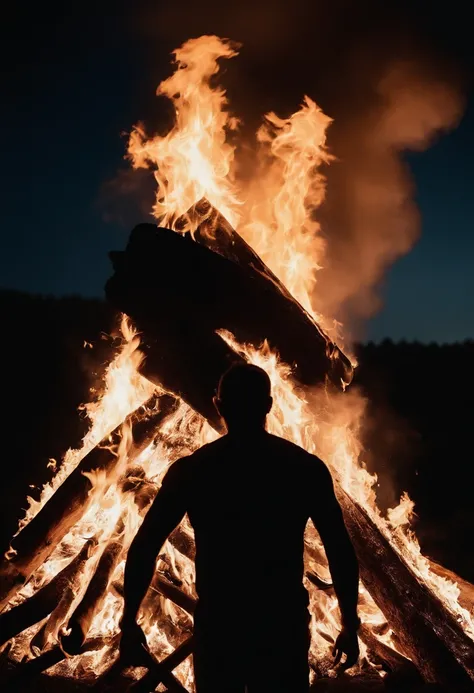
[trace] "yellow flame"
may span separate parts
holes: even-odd
[[[130,137],[129,154],[135,167],[154,166],[158,189],[154,213],[166,227],[173,228],[177,218],[182,216],[204,196],[233,224],[237,224],[239,203],[231,178],[231,167],[234,156],[234,147],[226,141],[227,132],[236,128],[237,122],[225,109],[227,102],[224,90],[211,86],[211,78],[219,71],[218,58],[231,58],[237,54],[234,45],[215,36],[203,36],[189,41],[174,52],[177,68],[173,75],[160,84],[157,93],[168,97],[174,105],[176,121],[173,127],[166,136],[147,139],[141,126],[136,127]]]
[[[271,270],[279,277],[290,292],[309,312],[313,312],[311,299],[316,283],[316,273],[323,261],[325,245],[320,233],[320,226],[313,214],[324,199],[325,181],[318,169],[322,162],[328,162],[331,158],[326,148],[326,130],[331,121],[307,95],[300,109],[287,119],[280,118],[274,113],[266,114],[265,121],[257,135],[261,148],[259,153],[265,164],[259,171],[259,180],[250,182],[248,201],[246,207],[248,219],[238,230],[256,250]]]
[[[140,341],[139,336],[127,317],[123,316],[121,322],[121,330],[123,337],[123,346],[106,370],[104,378],[104,388],[99,398],[85,405],[84,408],[92,425],[84,438],[81,450],[68,450],[60,467],[51,482],[43,487],[39,502],[29,496],[25,518],[20,522],[19,529],[23,528],[39,511],[65,479],[77,466],[83,458],[108,435],[123,422],[126,417],[145,403],[157,388],[139,374],[138,369],[143,359],[143,355],[138,348]]]

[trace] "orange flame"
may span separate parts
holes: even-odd
[[[325,181],[318,169],[322,162],[328,162],[331,158],[326,149],[326,130],[331,121],[307,95],[300,109],[285,120],[272,113],[266,114],[264,123],[256,135],[261,145],[260,155],[268,164],[259,174],[259,180],[250,182],[249,188],[258,188],[258,199],[252,203],[251,196],[247,207],[249,220],[238,230],[256,250],[268,266],[282,281],[295,298],[317,318],[321,318],[312,311],[311,299],[316,283],[316,273],[323,259],[325,246],[320,234],[320,226],[313,214],[324,199]]]

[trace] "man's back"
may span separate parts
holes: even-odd
[[[209,608],[222,606],[222,600],[233,594],[233,608],[243,616],[256,608],[261,615],[274,612],[276,598],[280,595],[279,609],[284,606],[291,610],[307,604],[307,595],[302,583],[304,532],[307,521],[329,505],[332,486],[327,469],[322,461],[287,441],[262,430],[244,438],[229,434],[202,448],[192,455],[177,462],[174,471],[186,497],[186,509],[195,532],[196,548],[196,587],[201,604]]]

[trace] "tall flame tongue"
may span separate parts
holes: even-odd
[[[324,199],[324,179],[318,172],[319,165],[332,159],[325,148],[327,126],[332,122],[307,95],[300,109],[287,119],[282,119],[273,113],[266,114],[264,124],[257,133],[260,157],[265,163],[257,181],[253,181],[249,187],[250,195],[255,185],[258,198],[247,197],[245,221],[239,231],[257,251],[264,261],[281,280],[296,299],[321,322],[325,319],[313,312],[311,300],[316,282],[316,273],[324,256],[324,243],[320,235],[320,226],[314,216],[314,212]]]
[[[234,227],[237,223],[239,202],[231,177],[231,168],[234,156],[234,149],[226,140],[227,131],[237,128],[238,121],[223,110],[227,103],[225,91],[211,86],[210,80],[219,70],[217,59],[237,56],[236,48],[228,41],[224,41],[214,36],[205,36],[198,39],[190,40],[174,52],[177,65],[177,71],[158,87],[157,94],[167,96],[175,106],[176,121],[174,126],[166,136],[147,139],[141,127],[135,128],[130,138],[129,151],[135,167],[153,165],[158,186],[157,200],[153,210],[155,215],[165,227],[174,228],[176,220],[184,215],[197,202],[204,197],[227,218]]]
[[[331,120],[306,96],[300,110],[286,120],[269,113],[257,135],[255,179],[239,187],[233,173],[235,149],[226,139],[238,123],[228,112],[225,91],[211,83],[219,70],[218,59],[236,56],[236,45],[212,35],[188,41],[175,52],[177,71],[160,85],[157,92],[172,100],[177,118],[169,134],[148,139],[142,127],[137,125],[129,140],[129,154],[134,167],[152,167],[158,184],[154,215],[164,225],[183,232],[193,232],[200,221],[186,212],[205,197],[253,247],[299,302],[327,328],[332,326],[331,321],[313,313],[311,299],[317,289],[315,271],[324,263],[324,246],[314,214],[324,197],[324,180],[317,167],[331,158],[325,148],[326,130]],[[473,617],[458,604],[458,586],[432,573],[408,527],[412,505],[407,497],[383,520],[375,504],[374,478],[363,467],[358,435],[365,404],[357,393],[330,395],[322,390],[311,394],[311,403],[292,382],[291,371],[266,344],[260,349],[237,344],[231,334],[221,335],[250,361],[264,367],[271,377],[275,402],[269,421],[270,430],[318,454],[325,459],[345,490],[365,508],[382,532],[463,625],[464,630],[474,637]],[[125,551],[142,519],[132,492],[115,477],[98,476],[85,514],[35,576],[17,596],[15,602],[23,601],[63,568],[68,559],[93,537],[94,566],[117,536]],[[92,426],[81,451],[71,453],[52,487],[45,489],[41,501],[30,508],[26,522],[38,511],[59,483],[93,445],[150,396],[153,388],[136,373],[138,362],[137,339],[127,328],[124,348],[109,368],[107,393],[93,407]],[[179,401],[172,414],[163,419],[156,441],[136,455],[129,431],[125,431],[117,453],[119,466],[135,478],[135,489],[146,481],[158,487],[164,472],[175,459],[216,436],[208,424],[185,404]],[[162,599],[157,609],[156,593],[142,605],[141,620],[152,648],[163,656],[173,648],[190,622],[183,610]],[[325,591],[316,593],[309,583],[312,606],[312,655],[322,660],[339,627],[336,599]],[[124,567],[123,557],[110,580],[112,586],[91,624],[88,636],[116,634],[122,605],[118,594]],[[158,570],[177,581],[189,596],[194,596],[192,555],[176,550],[167,542],[158,562]],[[107,667],[112,649],[105,644],[98,652],[70,659],[50,671],[79,676]],[[76,574],[75,597],[57,613],[56,627],[46,635],[52,643],[64,627],[84,591],[93,566]],[[362,586],[360,600],[364,622],[382,625],[386,620]],[[46,636],[35,626],[16,639],[13,654],[20,659],[32,643],[44,642]],[[324,571],[321,544],[313,529],[307,527],[308,563]],[[176,671],[183,684],[192,689],[192,670],[187,659]],[[389,628],[385,628],[384,641],[396,649]],[[186,523],[181,529],[183,538],[192,534]]]

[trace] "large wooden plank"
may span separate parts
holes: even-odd
[[[215,424],[215,412],[207,406],[210,392],[214,393],[220,374],[238,357],[214,334],[221,329],[228,330],[241,342],[259,346],[266,340],[294,370],[294,375],[304,385],[314,385],[329,381],[340,387],[351,379],[352,369],[347,359],[236,232],[220,231],[220,235],[196,234],[197,243],[188,234],[184,235],[148,224],[142,224],[133,230],[125,252],[111,252],[115,273],[106,286],[106,296],[120,310],[132,317],[143,334],[143,343],[148,356],[142,370],[143,374],[179,395]],[[197,394],[206,391],[206,398]],[[181,375],[186,370],[186,381]]]

